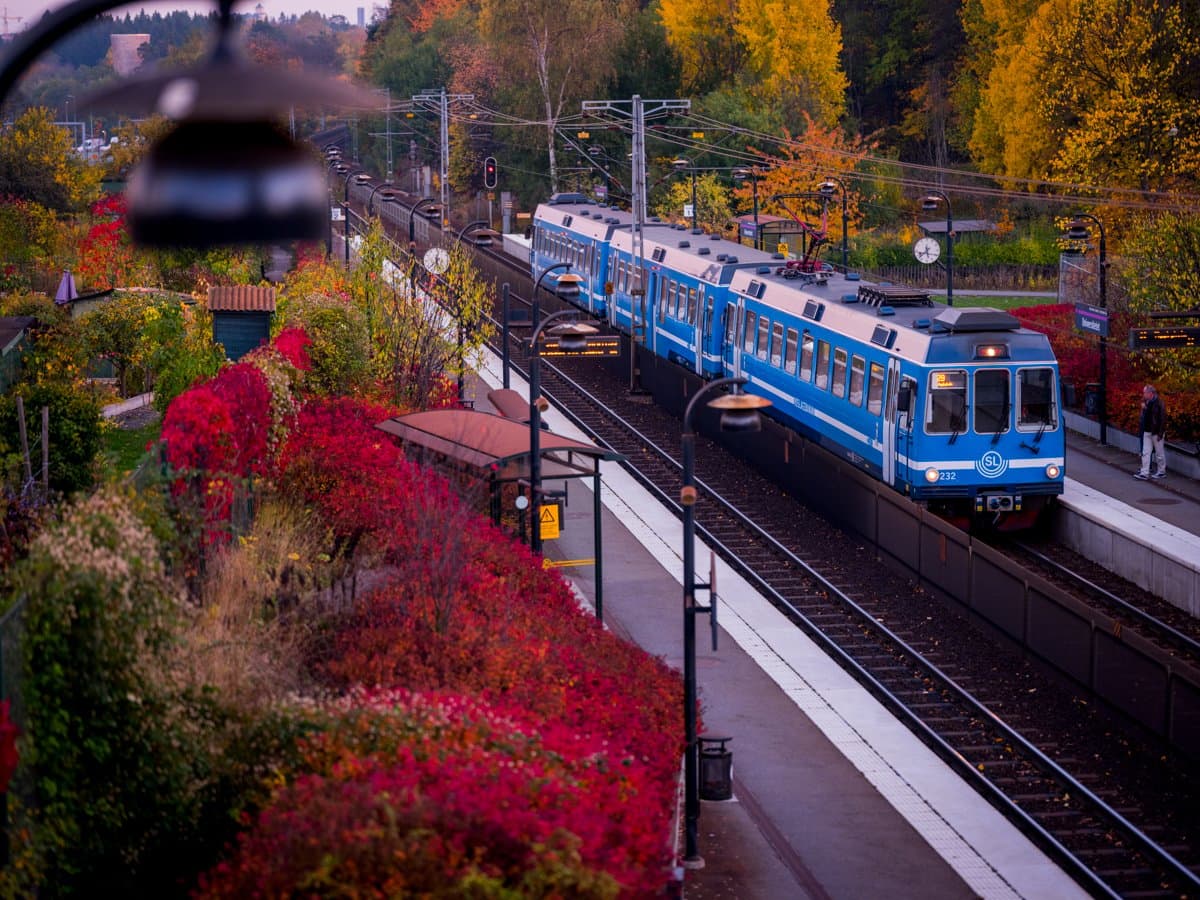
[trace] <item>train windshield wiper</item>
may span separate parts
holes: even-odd
[[[1033,439],[1032,445],[1022,441],[1020,445],[1023,448],[1029,450],[1035,454],[1040,453],[1040,442],[1048,426],[1048,421],[1043,421],[1040,426],[1038,431]]]
[[[991,442],[993,446],[999,441],[1001,435],[1006,429],[1011,408],[1010,402],[1006,400],[999,418],[997,429],[994,433]]]

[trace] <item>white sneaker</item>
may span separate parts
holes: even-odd
[[[1141,473],[1142,472],[1138,472],[1133,475],[1134,479],[1143,480],[1149,480],[1149,475]]]
[[[1164,479],[1166,476],[1166,472],[1159,472],[1152,475],[1153,479]]]

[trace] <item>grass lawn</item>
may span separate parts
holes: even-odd
[[[1059,302],[1055,296],[1045,296],[1036,294],[1014,295],[973,294],[968,291],[956,291],[954,297],[956,306],[967,306],[995,308],[1005,310],[1016,308],[1053,304]],[[944,302],[944,293],[933,296]]]
[[[124,475],[135,469],[145,454],[146,445],[151,441],[158,440],[161,428],[161,419],[134,429],[116,428],[106,431],[102,451],[107,465],[120,474]]]

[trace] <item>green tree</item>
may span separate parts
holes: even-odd
[[[40,107],[27,110],[0,132],[0,195],[12,195],[30,200],[42,206],[61,212],[80,212],[99,195],[100,172],[74,153],[69,132],[55,125],[49,109]]]

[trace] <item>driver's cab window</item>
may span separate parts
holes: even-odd
[[[1045,429],[1056,430],[1058,417],[1054,386],[1055,380],[1054,370],[1050,368],[1031,368],[1020,370],[1018,374],[1018,429],[1022,431],[1036,431]]]
[[[967,374],[965,370],[940,370],[930,373],[929,394],[925,414],[925,432],[932,434],[961,433],[966,425],[967,391]]]

